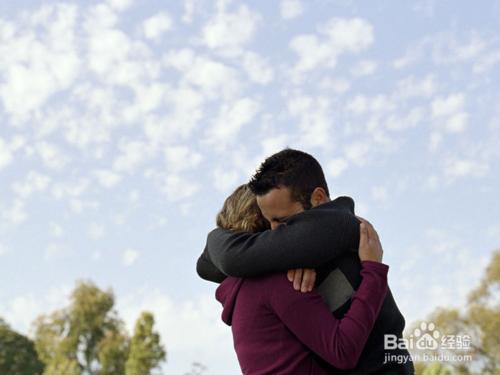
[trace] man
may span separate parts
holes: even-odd
[[[359,242],[359,221],[354,214],[354,203],[351,198],[343,197],[331,201],[327,184],[321,166],[311,155],[298,150],[286,149],[271,156],[264,161],[248,185],[257,198],[257,202],[265,219],[269,222],[272,230],[257,233],[233,232],[222,229],[216,229],[209,233],[206,247],[197,264],[197,273],[204,279],[220,282],[228,275],[239,277],[253,277],[269,273],[288,270],[288,276],[295,289],[307,292],[315,285],[336,317],[341,318],[350,307],[350,298],[360,283],[360,263],[356,252]],[[405,322],[389,289],[379,315],[356,368],[348,371],[329,368],[331,374],[413,374],[413,367],[408,351],[399,349],[389,350],[384,349],[384,335],[389,334],[401,338]],[[405,363],[390,362],[386,358],[405,358]]]

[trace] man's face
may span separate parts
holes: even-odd
[[[303,205],[299,202],[292,200],[290,188],[281,187],[279,188],[275,188],[271,190],[266,194],[261,196],[257,196],[257,203],[264,217],[270,224],[273,231],[276,228],[287,221],[288,217],[303,211],[304,209]]]

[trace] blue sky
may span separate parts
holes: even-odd
[[[0,3],[0,284],[0,315],[25,334],[36,315],[64,306],[76,280],[89,279],[116,292],[118,313],[131,325],[142,309],[153,310],[169,354],[165,372],[178,375],[189,370],[191,361],[200,361],[208,367],[207,374],[238,373],[229,329],[220,322],[220,307],[213,298],[214,286],[197,278],[194,265],[225,196],[249,178],[263,158],[287,146],[311,152],[323,164],[332,196],[349,195],[355,199],[358,213],[373,221],[380,234],[390,268],[390,285],[408,322],[423,318],[437,306],[461,306],[469,289],[476,284],[493,250],[500,245],[499,194],[500,95],[498,90],[500,58],[499,2],[401,1],[354,2],[348,1],[273,1],[189,0],[172,2],[119,0],[69,2],[24,0]]]

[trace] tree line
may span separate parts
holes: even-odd
[[[151,312],[142,312],[136,321],[133,333],[129,335],[124,324],[114,308],[115,300],[111,290],[103,291],[91,282],[79,282],[71,294],[69,306],[37,318],[33,325],[33,340],[15,331],[0,317],[0,374],[9,375],[152,375],[166,359],[166,351],[159,334],[155,329],[155,319]]]

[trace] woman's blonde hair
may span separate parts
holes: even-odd
[[[264,218],[257,204],[256,198],[245,183],[236,189],[225,201],[223,206],[216,218],[216,222],[218,227],[235,231],[256,232],[269,229],[269,224]]]

